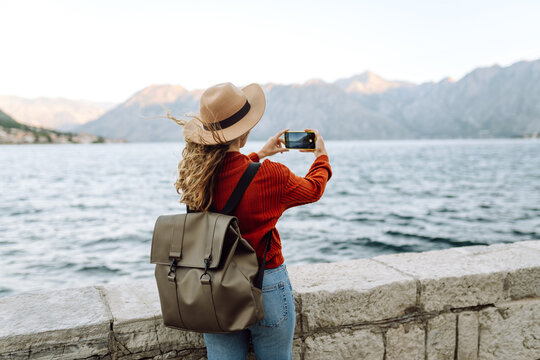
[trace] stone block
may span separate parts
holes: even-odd
[[[418,253],[407,253],[379,256],[372,259],[393,267],[418,279],[421,283],[420,296],[420,305],[427,311],[446,311],[453,308],[490,304],[507,299],[510,294],[535,294],[537,284],[531,284],[529,280],[535,276],[536,271],[522,273],[527,280],[521,281],[520,276],[522,269],[534,269],[540,267],[540,258],[539,253],[521,246],[514,246],[506,244],[497,244],[489,246],[477,246],[456,248]],[[512,283],[505,282],[506,276],[512,276]]]
[[[387,266],[368,259],[361,259],[333,263],[313,264],[291,267],[289,271],[291,282],[296,293],[301,298],[302,308],[302,324],[304,333],[318,329],[346,325],[356,324],[402,316],[414,307],[416,298],[416,282],[411,278]]]
[[[307,337],[304,342],[305,346],[304,360],[325,360],[329,359],[352,360],[356,360],[360,359],[367,360],[383,360],[384,354],[384,345],[382,333],[366,329],[357,330],[343,329],[338,332],[330,334],[316,334]]]
[[[457,340],[457,360],[476,360],[478,351],[478,313],[473,311],[466,311],[458,314],[457,323],[458,330],[457,331],[458,335]]]
[[[423,324],[413,323],[405,323],[401,324],[398,324],[394,327],[388,329],[386,333],[386,360],[399,360],[403,359],[412,360],[424,360],[425,354],[425,333]]]
[[[507,274],[504,281],[503,294],[503,300],[518,299],[526,297],[540,297],[540,241],[525,241],[511,244],[495,244],[481,248],[469,247],[457,248],[456,250],[466,252],[478,266],[486,267],[493,272],[499,272]]]
[[[444,313],[427,320],[427,329],[426,350],[427,360],[454,360],[454,356],[456,343],[456,314],[452,313]]]
[[[540,299],[524,299],[505,303],[495,304],[495,307],[486,308],[479,312],[479,330],[480,334],[479,355],[479,359],[486,360],[523,360],[540,359]]]
[[[109,332],[111,318],[98,290],[94,286],[81,288],[65,289],[0,298],[0,357],[8,359],[27,358],[34,359],[48,358],[61,359],[70,359],[106,356],[109,351]]]
[[[163,325],[159,296],[154,278],[134,281],[126,284],[107,284],[101,288],[108,303],[112,314],[113,320],[114,347],[117,359],[132,359],[145,358],[173,351],[181,351],[185,349],[205,349],[201,333],[180,330],[167,327]]]
[[[529,240],[527,241],[521,241],[513,243],[513,245],[519,246],[523,246],[540,251],[540,241],[538,240]]]

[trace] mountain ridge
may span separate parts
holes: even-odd
[[[515,137],[540,131],[540,107],[536,101],[540,96],[540,60],[523,61],[504,67],[497,65],[475,69],[456,81],[450,78],[444,78],[437,82],[427,82],[415,84],[404,81],[387,80],[371,71],[365,72],[331,82],[326,82],[318,78],[312,78],[301,84],[283,84],[271,83],[261,84],[267,99],[267,106],[263,118],[250,134],[252,139],[264,140],[283,128],[300,129],[308,127],[317,128],[328,139],[394,139],[492,137]],[[173,122],[165,118],[165,107],[178,117],[190,112],[198,111],[198,102],[204,89],[187,90],[180,85],[154,84],[141,90],[97,119],[81,126],[76,129],[105,136],[124,137],[131,141],[174,141],[182,139],[181,128]]]

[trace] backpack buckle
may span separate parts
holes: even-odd
[[[177,259],[175,258],[174,257],[171,261],[169,271],[167,276],[169,281],[175,281],[176,275],[176,269]]]
[[[209,273],[207,273],[211,259],[211,254],[209,257],[204,259],[205,266],[204,271],[204,272],[200,277],[201,282],[209,284],[211,281],[211,277]],[[207,277],[204,279],[203,281],[203,277]]]

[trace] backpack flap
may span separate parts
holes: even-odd
[[[210,257],[208,268],[216,268],[219,264],[224,242],[228,232],[240,234],[236,217],[212,212],[198,212],[192,213],[159,216],[155,224],[152,241],[150,262],[154,264],[170,265],[172,258],[177,258],[176,266],[205,269],[205,259]]]

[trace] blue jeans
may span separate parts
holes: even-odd
[[[246,360],[249,342],[249,335],[251,334],[254,351],[258,360],[283,359],[292,359],[292,349],[294,330],[296,317],[294,299],[285,263],[275,268],[265,270],[262,289],[265,317],[256,323],[241,331],[226,334],[204,333],[203,335],[207,350],[207,360],[228,360],[237,359]]]

